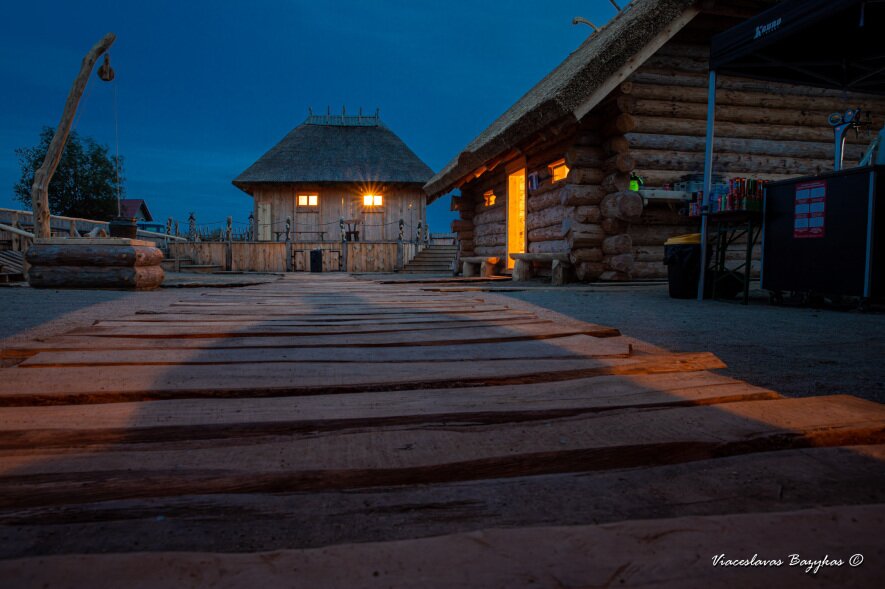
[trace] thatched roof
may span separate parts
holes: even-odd
[[[232,182],[244,191],[251,185],[263,183],[311,183],[356,182],[411,183],[423,185],[434,172],[395,134],[382,123],[379,116],[311,115],[303,123],[294,129]]]
[[[593,33],[584,43],[478,136],[456,157],[425,185],[425,192],[433,199],[453,189],[459,180],[488,161],[509,151],[543,128],[568,117],[574,118],[574,111],[653,39],[662,33],[695,4],[697,0],[634,0],[598,32]]]

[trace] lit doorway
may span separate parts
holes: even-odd
[[[513,268],[514,260],[510,258],[510,254],[519,253],[525,253],[526,249],[526,172],[524,168],[508,175],[507,208],[507,251],[506,268]]]

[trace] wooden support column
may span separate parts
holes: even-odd
[[[634,261],[632,240],[627,232],[630,221],[639,218],[643,209],[642,200],[638,193],[629,191],[630,174],[636,166],[636,160],[630,153],[629,143],[625,135],[636,129],[636,119],[632,114],[636,107],[636,100],[630,96],[632,85],[624,84],[609,96],[600,107],[605,110],[607,122],[602,126],[603,150],[609,157],[602,163],[602,170],[606,175],[600,184],[606,194],[599,203],[601,220],[600,225],[606,235],[601,244],[602,254],[600,279],[613,281],[630,279]]]

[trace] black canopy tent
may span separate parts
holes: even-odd
[[[885,95],[885,0],[787,0],[724,32],[714,36],[711,43],[702,221],[702,243],[706,244],[712,173],[716,85],[717,73],[765,80],[836,89],[845,91]],[[698,300],[703,298],[706,264],[706,247],[701,247],[701,274],[698,291]]]

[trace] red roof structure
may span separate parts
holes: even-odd
[[[128,217],[135,217],[143,221],[154,221],[144,199],[120,199],[120,208],[121,216]]]

